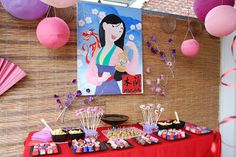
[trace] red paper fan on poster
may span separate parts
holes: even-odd
[[[4,59],[5,58],[0,58],[0,95],[1,95],[5,92],[20,80],[27,74],[20,68],[20,67],[13,63],[8,60]]]

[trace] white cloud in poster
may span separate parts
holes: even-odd
[[[93,9],[92,10],[92,14],[97,15],[98,14],[98,10],[95,8]]]
[[[79,20],[78,25],[82,27],[82,26],[86,25],[85,24],[84,20]]]
[[[98,15],[99,18],[102,19],[106,16],[105,12],[99,12]]]
[[[143,29],[142,28],[142,24],[141,23],[137,23],[139,24],[136,24],[136,28],[139,30]]]
[[[81,50],[82,49],[77,49],[77,55],[80,56],[86,56],[86,55],[85,51]]]
[[[131,30],[135,30],[135,25],[132,24],[130,27]]]
[[[135,37],[133,36],[135,35],[131,34],[129,35],[129,39],[133,41]]]
[[[93,23],[92,22],[92,21],[91,17],[86,17],[85,20],[87,24]]]
[[[79,68],[83,66],[83,63],[81,59],[78,59],[77,62],[77,67]]]

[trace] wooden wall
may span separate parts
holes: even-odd
[[[61,95],[66,92],[75,90],[75,87],[69,82],[76,77],[76,19],[69,23],[71,30],[71,35],[70,42],[63,48],[56,50],[48,50],[38,43],[35,32],[38,21],[24,21],[16,19],[8,14],[0,6],[0,56],[8,59],[20,65],[26,72],[27,76],[2,96],[0,96],[0,152],[1,156],[21,156],[23,149],[23,142],[29,131],[38,130],[43,128],[39,118],[45,118],[53,128],[65,126],[78,126],[79,122],[74,115],[74,110],[79,107],[75,103],[71,110],[67,111],[65,124],[57,123],[55,121],[59,111],[56,110],[53,96],[56,92]],[[172,35],[165,34],[160,28],[160,17],[144,13],[143,16],[143,50],[144,70],[147,66],[151,66],[153,71],[151,75],[144,75],[144,80],[148,78],[154,79],[161,73],[168,74],[166,67],[159,59],[151,54],[145,45],[145,41],[152,35],[156,35],[160,42],[161,47],[167,44],[167,39],[171,36],[175,41],[177,48],[178,46],[175,73],[175,78],[168,81],[168,93],[166,97],[157,96],[150,91],[149,87],[144,84],[144,95],[105,96],[99,97],[99,102],[105,106],[106,113],[119,113],[128,115],[130,119],[127,123],[135,123],[141,120],[141,114],[138,106],[143,103],[162,103],[166,110],[161,119],[174,118],[173,111],[178,111],[181,119],[198,124],[214,127],[217,123],[218,118],[219,64],[220,53],[219,44],[219,40],[210,38],[205,30],[197,39],[201,45],[201,52],[196,58],[187,58],[181,55],[178,45],[182,42],[186,29],[186,21],[177,20],[177,31]]]

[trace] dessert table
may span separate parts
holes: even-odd
[[[47,156],[68,157],[80,156],[83,157],[221,157],[221,138],[219,132],[213,132],[209,134],[201,135],[197,135],[187,132],[185,132],[191,136],[188,138],[176,141],[167,141],[161,138],[154,134],[151,135],[161,140],[161,143],[148,146],[141,146],[131,139],[127,140],[133,145],[133,148],[126,149],[120,150],[109,150],[108,147],[106,151],[90,153],[82,154],[74,154],[69,147],[67,143],[59,144],[62,153],[55,155],[49,155]],[[24,143],[24,148],[23,157],[30,157],[30,145],[35,141],[31,141],[31,137],[34,132],[30,132]],[[98,127],[99,139],[100,141],[104,141],[109,140],[100,132],[111,127]],[[130,125],[128,126],[136,127],[142,130],[142,128],[139,124]],[[213,145],[212,147],[212,143],[214,143]]]

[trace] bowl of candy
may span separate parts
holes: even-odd
[[[173,126],[175,129],[180,129],[184,128],[185,124],[185,122],[184,121],[180,121],[174,120],[173,122],[172,120]]]
[[[77,140],[80,139],[84,139],[85,138],[85,134],[83,130],[81,129],[73,129],[68,131],[70,139],[72,140],[77,139]]]
[[[169,129],[174,128],[174,125],[172,121],[167,120],[165,121],[161,121],[157,122],[157,127],[158,125],[159,130]]]
[[[68,137],[68,133],[65,131],[61,129],[55,129],[57,130],[53,130],[52,134],[51,132],[52,136],[52,140],[55,142],[62,142],[66,141]]]

